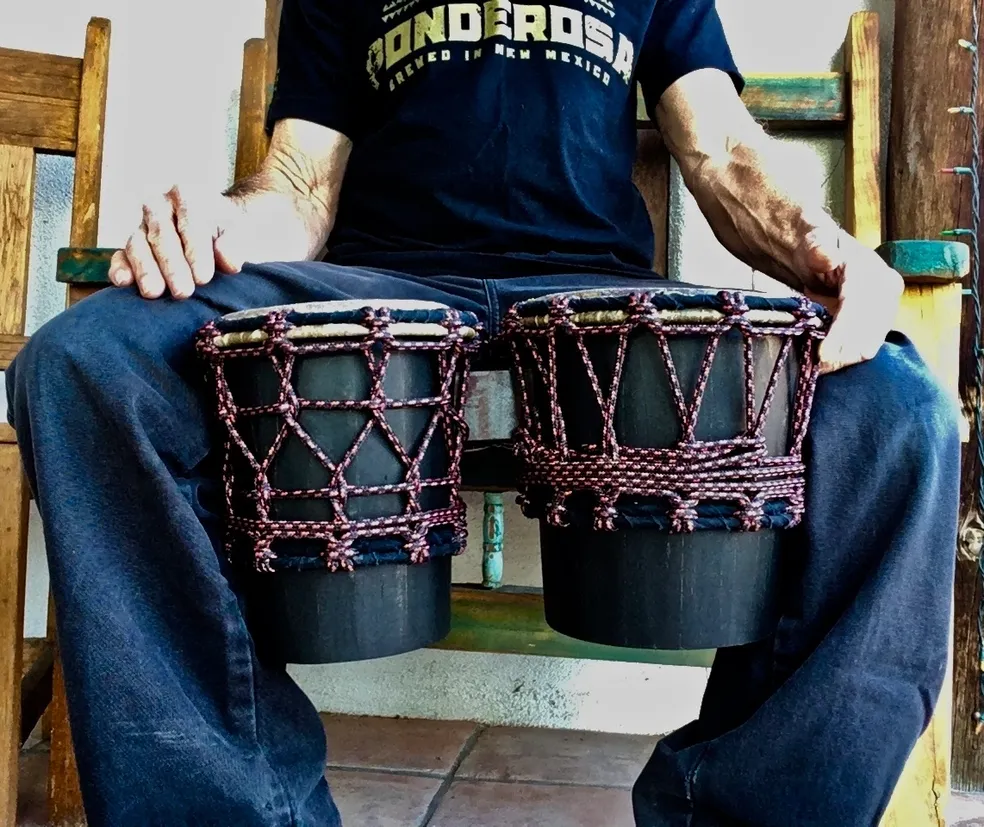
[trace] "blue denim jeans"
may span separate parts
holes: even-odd
[[[316,263],[251,266],[239,275],[219,277],[189,300],[144,301],[132,290],[105,290],[58,316],[35,334],[6,374],[9,409],[43,522],[83,795],[90,827],[333,827],[341,822],[324,777],[326,742],[315,708],[285,672],[258,662],[220,547],[220,508],[211,419],[192,336],[206,320],[234,310],[293,302],[367,297],[429,299],[477,313],[494,332],[501,315],[516,301],[556,290],[641,283],[631,276],[565,276],[485,281],[458,277],[423,278]],[[875,360],[821,380],[808,442],[808,519],[786,537],[792,567],[782,622],[773,640],[718,653],[698,721],[663,739],[632,793],[638,827],[733,825],[875,825],[913,745],[931,717],[946,665],[957,515],[959,446],[955,412],[905,337],[893,334]]]

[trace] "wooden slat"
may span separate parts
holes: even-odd
[[[56,273],[56,279],[59,283],[74,284],[88,284],[105,285],[109,284],[108,275],[111,258],[117,249],[108,248],[70,247],[59,249],[57,254]]]
[[[479,587],[455,586],[452,595],[452,631],[446,639],[433,647],[438,649],[532,655],[637,663],[677,664],[709,667],[714,653],[705,650],[683,651],[637,650],[585,643],[560,634],[549,628],[544,620],[542,595],[533,591],[505,590],[487,591]]]
[[[61,152],[74,152],[76,145],[76,132],[78,116],[78,102],[38,96],[0,92],[0,144],[28,147],[44,151]]]
[[[470,375],[465,411],[465,419],[469,429],[469,441],[503,441],[511,439],[512,433],[517,424],[511,373],[505,371],[476,371]]]
[[[850,117],[846,145],[846,178],[845,189],[846,211],[846,229],[865,245],[875,248],[883,241],[881,188],[879,179],[881,138],[880,125],[879,79],[880,66],[878,14],[871,12],[853,14],[845,47],[845,62],[848,74]]]
[[[83,61],[77,58],[0,48],[0,92],[28,95],[72,101],[77,101],[79,97]]]
[[[264,39],[251,39],[245,44],[241,91],[235,174],[237,182],[253,174],[259,169],[266,154],[269,144],[265,131],[265,116],[268,103],[267,99],[265,74],[267,63],[267,45]]]
[[[27,341],[26,337],[18,335],[0,334],[0,370],[6,370]]]
[[[662,275],[666,275],[668,264],[670,178],[670,157],[660,134],[655,130],[639,130],[637,137],[637,150],[633,173],[633,179],[646,204],[654,232],[654,271]]]
[[[68,719],[68,714],[61,660],[57,656],[57,647],[52,684],[52,700],[50,708],[51,726],[50,754],[48,783],[49,827],[79,827],[86,823],[79,784],[78,773]]]
[[[7,422],[0,422],[0,444],[16,444],[16,435],[12,427]]]
[[[20,750],[22,657],[28,512],[27,488],[22,469],[20,455],[15,445],[0,444],[0,688],[0,765],[0,823],[10,825],[16,824],[18,764],[18,755]]]
[[[25,640],[22,670],[21,693],[21,716],[20,739],[22,745],[31,734],[51,700],[52,694],[52,680],[54,661],[54,649],[45,638]]]
[[[0,146],[0,334],[22,335],[24,331],[34,187],[34,152],[28,147]]]
[[[970,273],[970,248],[966,243],[928,240],[906,240],[887,242],[879,246],[877,251],[884,261],[904,277],[907,285],[919,284],[942,285],[960,281]],[[956,323],[959,328],[959,315]],[[955,355],[954,362],[959,359]]]
[[[81,96],[78,119],[78,139],[76,155],[70,244],[77,247],[97,245],[98,221],[101,192],[101,182],[111,26],[110,21],[102,18],[93,18],[87,26],[81,83]]]
[[[843,126],[847,121],[848,106],[845,97],[845,79],[843,73],[830,72],[806,74],[749,74],[745,76],[746,86],[742,95],[743,100],[755,118],[777,128]],[[640,94],[637,106],[637,117],[641,124],[647,124],[650,120]]]
[[[70,242],[74,247],[94,247],[97,242],[99,213],[111,28],[110,21],[103,18],[92,18],[87,26],[81,88],[81,94]],[[75,827],[85,819],[74,752],[71,737],[61,664],[57,654],[57,642],[52,638],[55,660],[52,683],[52,699],[46,724],[50,730],[50,753],[48,791],[50,824],[54,827]],[[67,301],[69,305],[80,299],[86,288],[73,285],[68,292]]]
[[[282,10],[282,0],[267,0],[266,5],[264,38],[269,45],[266,55],[265,76],[265,108],[268,107],[272,94],[272,89],[275,82],[277,67],[277,48]]]

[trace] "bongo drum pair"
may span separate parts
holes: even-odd
[[[583,640],[629,647],[698,648],[736,645],[765,637],[778,618],[778,530],[798,524],[804,508],[802,448],[817,374],[816,346],[825,331],[821,308],[804,300],[670,287],[557,295],[518,304],[507,315],[503,339],[511,352],[519,425],[514,444],[521,471],[518,488],[525,515],[540,521],[545,617],[555,630]],[[476,317],[437,304],[400,301],[352,301],[265,308],[225,316],[200,330],[197,347],[209,365],[223,437],[227,555],[246,580],[247,617],[260,654],[284,663],[325,663],[386,656],[427,646],[446,636],[450,626],[450,561],[465,545],[465,517],[459,468],[467,431],[462,413],[469,366],[481,333]]]

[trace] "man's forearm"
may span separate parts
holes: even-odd
[[[816,237],[838,244],[843,234],[824,208],[820,186],[807,187],[790,149],[768,135],[752,120],[731,89],[718,91],[721,106],[697,112],[682,94],[675,100],[671,94],[663,106],[673,108],[672,116],[660,119],[665,141],[679,165],[684,180],[718,239],[732,254],[756,270],[799,290],[807,288],[824,293],[826,285],[804,267],[804,252]],[[712,77],[694,79],[694,83],[720,84],[731,82]]]
[[[242,210],[244,224],[255,241],[266,251],[265,260],[306,260],[315,258],[321,253],[333,226],[349,151],[347,139],[330,152],[313,157],[298,145],[296,130],[276,132],[269,152],[259,170],[252,175],[235,183],[224,194]]]

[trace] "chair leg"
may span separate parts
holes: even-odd
[[[68,717],[67,704],[61,660],[56,652],[53,678],[52,701],[49,711],[49,716],[51,735],[48,785],[49,827],[85,827],[86,823]]]
[[[0,441],[0,687],[7,687],[0,692],[0,803],[0,823],[14,825],[16,820],[18,772],[18,761],[21,742],[21,693],[28,512],[28,490],[16,444]]]

